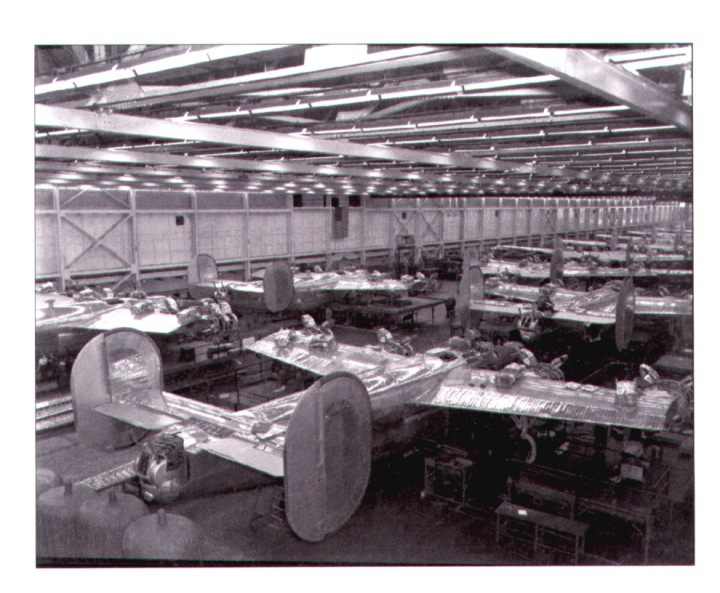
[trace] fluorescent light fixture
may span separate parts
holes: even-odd
[[[661,58],[675,56],[690,56],[690,46],[682,46],[684,47],[650,49],[628,52],[615,53],[607,56],[606,60],[617,63],[637,61]]]
[[[417,125],[417,127],[429,127],[434,126],[455,125],[468,124],[473,123],[477,123],[478,120],[474,115],[466,118],[451,120],[420,122]]]
[[[275,113],[302,110],[306,109],[310,107],[310,103],[304,103],[299,102],[289,105],[282,105],[263,107],[258,108],[254,109],[250,109],[249,112],[252,115]]]
[[[413,129],[415,126],[409,122],[405,124],[400,124],[381,126],[367,127],[363,127],[362,130],[363,132],[376,131],[400,130],[407,129]]]
[[[588,114],[610,112],[626,111],[630,109],[629,107],[622,105],[615,106],[608,106],[602,107],[584,108],[560,110],[553,110],[551,114],[555,116],[568,115]]]
[[[549,109],[547,109],[541,112],[537,112],[521,114],[517,114],[496,116],[487,116],[481,117],[481,121],[502,121],[520,119],[548,117],[552,115]]]
[[[72,135],[82,132],[78,129],[61,129],[63,130],[58,130],[46,132],[36,132],[35,137],[38,138],[67,135]]]
[[[387,92],[388,93],[380,92],[380,99],[384,100],[419,97],[424,96],[444,95],[463,92],[463,86],[453,83],[453,84],[441,87],[434,87],[395,91]]]
[[[325,130],[313,131],[313,134],[342,134],[347,133],[358,132],[362,131],[361,129],[356,127],[351,128],[335,129],[329,130]],[[328,158],[326,157],[317,157],[320,158]]]
[[[195,144],[199,142],[194,140],[183,140],[185,141],[165,142],[166,143],[158,142],[153,142],[145,144],[135,145],[126,145],[111,147],[109,147],[109,150],[123,150],[141,148],[165,147]]]
[[[255,53],[283,47],[285,45],[220,45],[207,49],[194,51],[190,50],[182,54],[158,59],[120,69],[118,64],[107,70],[60,81],[56,80],[52,82],[35,86],[35,92],[36,96],[62,91],[77,89],[89,86],[102,85],[166,71]]]
[[[435,143],[439,140],[435,137],[431,138],[413,139],[393,141],[389,144],[396,145],[422,144],[425,143]]]
[[[613,133],[630,133],[651,131],[672,130],[677,128],[673,125],[659,125],[657,126],[631,127],[623,128],[614,128],[610,130]]]
[[[493,135],[488,137],[489,140],[502,140],[513,139],[536,138],[540,138],[545,136],[545,131],[541,131],[536,133],[513,134],[501,135]]]
[[[641,140],[632,140],[614,141],[598,142],[594,144],[597,146],[605,147],[614,146],[618,146],[637,145],[648,144],[652,141],[647,137]]]
[[[462,87],[466,93],[479,90],[486,90],[515,87],[520,86],[527,86],[537,84],[543,84],[558,81],[558,77],[551,75],[539,75],[541,76],[523,77],[519,77],[473,83],[463,84]]]
[[[468,136],[458,137],[450,138],[452,137],[440,138],[440,142],[460,142],[474,140],[488,140],[491,138],[486,134],[478,136]]]
[[[551,131],[547,132],[548,136],[579,135],[593,135],[609,133],[612,131],[606,126],[603,128],[577,130],[555,131]]]
[[[309,107],[324,107],[341,106],[380,101],[381,97],[377,95],[368,92],[364,95],[351,97],[317,100],[319,101],[313,100],[309,102]]]

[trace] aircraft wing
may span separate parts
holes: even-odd
[[[164,394],[170,413],[186,415],[188,423],[171,428],[189,443],[197,448],[276,477],[284,476],[283,453],[289,421],[300,401],[314,386],[307,390],[286,396],[234,413],[223,412],[212,406],[170,394]],[[302,336],[289,347],[278,348],[272,335],[249,346],[250,350],[322,376],[341,371],[350,372],[360,380],[367,390],[375,415],[382,415],[384,410],[395,409],[404,400],[407,389],[420,395],[434,392],[448,372],[463,363],[459,360],[447,362],[433,356],[416,355],[408,357],[342,344],[332,352],[314,351]],[[198,418],[215,426],[215,434],[211,435],[196,426]]]
[[[545,318],[557,321],[568,322],[582,324],[611,325],[615,323],[614,304],[611,313],[601,310],[593,311],[580,308],[574,309],[559,309],[550,314],[546,314]],[[533,305],[529,303],[521,303],[504,300],[491,300],[471,301],[471,311],[482,313],[521,316],[533,312]]]
[[[324,376],[337,372],[348,372],[358,377],[363,383],[371,396],[376,392],[387,387],[404,385],[410,382],[426,379],[450,369],[453,365],[435,357],[422,355],[404,356],[383,351],[373,346],[361,347],[337,343],[333,348],[325,350],[311,346],[312,336],[301,332],[295,332],[295,338],[286,344],[287,330],[281,330],[250,345],[247,349],[259,354],[299,368],[319,376]]]
[[[553,380],[522,374],[511,387],[499,387],[497,378],[501,371],[476,370],[461,368],[452,371],[436,392],[423,394],[415,399],[414,403],[427,406],[531,417],[545,419],[625,427],[643,430],[664,430],[675,412],[675,397],[661,389],[652,387],[641,393],[634,407],[618,402],[615,391],[607,388]]]
[[[40,331],[52,330],[67,327],[86,327],[95,320],[100,312],[109,310],[119,305],[111,306],[101,300],[83,301],[77,301],[69,296],[54,294],[36,294],[36,329]]]
[[[304,392],[298,392],[240,412],[230,412],[211,405],[166,393],[165,398],[170,412],[183,417],[183,421],[164,431],[178,436],[183,439],[186,450],[191,454],[203,451],[261,472],[274,477],[284,477],[284,454],[285,436],[290,417]]]
[[[505,272],[525,279],[537,281],[550,278],[550,263],[530,263],[522,266],[516,263],[498,260],[492,260],[481,269],[485,276],[494,276]],[[564,278],[590,278],[623,279],[628,275],[628,269],[620,267],[610,267],[600,266],[593,268],[573,262],[565,262],[562,273]],[[688,270],[642,269],[632,272],[635,277],[669,276],[678,277],[688,277],[692,272]]]
[[[182,324],[176,314],[161,312],[152,312],[142,316],[135,316],[127,305],[100,313],[95,320],[89,323],[86,327],[91,330],[106,331],[119,328],[128,328],[152,334],[170,334],[181,328]]]
[[[169,334],[178,330],[182,325],[176,314],[167,312],[155,311],[139,316],[133,313],[128,302],[109,304],[101,300],[87,301],[77,301],[63,295],[58,295],[53,299],[52,306],[48,303],[48,295],[37,295],[44,298],[36,298],[36,328],[41,331],[60,329],[83,329],[97,331],[107,331],[120,328],[128,328],[152,334]]]
[[[609,288],[603,288],[588,292],[581,292],[562,289],[555,289],[551,297],[555,310],[552,314],[545,314],[546,319],[578,323],[608,325],[615,323],[615,311],[617,299],[617,293]],[[500,296],[500,300],[474,300],[471,304],[471,310],[483,313],[508,314],[522,315],[530,313],[540,294],[539,288],[519,285],[511,283],[501,283],[494,285],[485,286],[485,295]]]
[[[692,304],[690,299],[667,297],[658,297],[636,296],[635,303],[635,314],[642,316],[667,317],[689,316],[692,315]]]
[[[262,281],[249,281],[227,280],[216,280],[212,282],[206,282],[197,284],[197,287],[212,291],[219,289],[223,289],[229,292],[247,293],[250,294],[259,295],[263,293],[263,286]]]
[[[369,274],[363,271],[341,273],[331,272],[308,272],[295,275],[295,290],[308,290],[313,289],[340,292],[405,292],[408,288],[404,283],[396,279],[386,277],[380,274]]]

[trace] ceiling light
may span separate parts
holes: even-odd
[[[453,84],[441,87],[435,87],[405,90],[393,91],[385,93],[385,92],[380,93],[380,99],[385,100],[407,98],[426,96],[443,95],[455,93],[463,93],[463,85],[458,85],[453,82]]]
[[[313,131],[314,134],[339,134],[357,132],[362,131],[361,129],[356,127],[350,128],[337,129],[327,130],[323,130]]]
[[[381,126],[367,127],[363,127],[361,131],[365,132],[374,131],[400,130],[405,129],[411,129],[415,127],[414,125],[408,122],[407,124],[401,124]]]
[[[630,109],[629,107],[622,105],[615,106],[598,107],[588,108],[569,109],[561,110],[553,110],[551,114],[555,116],[568,115],[572,115],[587,114],[609,112],[625,111]]]
[[[142,63],[125,68],[118,68],[118,64],[107,70],[60,81],[55,80],[49,83],[37,85],[35,89],[35,96],[56,92],[72,90],[89,86],[107,84],[123,80],[129,80],[141,76],[190,66],[259,52],[284,47],[283,45],[247,45],[236,44],[232,45],[220,45],[208,49],[193,51],[188,51],[182,54],[158,59]]]
[[[558,81],[558,77],[551,75],[539,75],[541,76],[524,77],[520,77],[472,83],[461,85],[465,92],[481,90],[485,90],[514,87],[519,86],[526,86],[536,84],[541,84]]]
[[[395,145],[407,145],[411,144],[434,143],[439,141],[435,136],[431,138],[415,139],[401,140],[390,142],[390,144]]]
[[[252,109],[249,110],[249,114],[254,115],[274,113],[302,110],[309,108],[311,104],[298,102],[290,105],[282,105],[263,107]]]
[[[464,124],[477,123],[478,119],[473,115],[473,116],[466,118],[451,120],[419,122],[416,127],[444,126],[445,125],[457,125]]]
[[[519,119],[533,118],[548,117],[552,115],[549,109],[545,109],[544,111],[540,112],[507,115],[495,116],[487,116],[481,117],[481,121],[501,121]]]
[[[54,136],[68,135],[72,135],[82,132],[78,129],[61,129],[63,130],[58,130],[46,132],[36,132],[35,135],[36,138],[40,138]]]
[[[633,127],[621,128],[614,128],[610,131],[613,133],[626,133],[641,132],[650,131],[673,130],[677,128],[673,125],[660,125],[656,126]]]
[[[356,104],[379,101],[381,97],[370,92],[369,92],[364,95],[351,97],[329,99],[315,100],[310,101],[309,107],[327,107],[351,105]]]

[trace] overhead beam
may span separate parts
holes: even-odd
[[[377,170],[326,165],[315,166],[297,162],[281,161],[261,161],[221,157],[201,157],[176,155],[165,153],[121,150],[94,149],[79,147],[71,147],[36,144],[36,159],[48,159],[70,161],[77,161],[81,160],[136,165],[154,165],[187,168],[236,170],[271,173],[339,177],[355,177],[373,179],[392,179],[418,182],[434,180],[419,173],[406,173],[387,169]]]
[[[593,51],[569,48],[545,47],[497,47],[488,49],[498,54],[547,74],[552,74],[572,85],[614,103],[619,103],[664,123],[674,124],[680,130],[688,133],[692,132],[692,110],[687,104],[650,80],[632,73],[622,67],[605,61],[601,55]]]
[[[173,104],[219,97],[250,93],[286,87],[303,86],[340,77],[363,75],[379,72],[385,73],[395,69],[425,66],[437,63],[445,63],[480,56],[485,50],[479,47],[461,49],[443,49],[433,46],[419,45],[410,47],[378,52],[351,59],[343,57],[333,62],[325,63],[321,66],[310,64],[277,69],[234,77],[178,86],[174,90],[157,92],[153,94],[139,93],[134,97],[119,101],[98,102],[98,105],[112,105],[115,110],[126,110]]]
[[[404,171],[393,169],[366,169],[325,165],[315,166],[284,161],[257,161],[229,158],[184,156],[136,151],[107,150],[49,145],[37,145],[35,170],[38,177],[51,177],[55,174],[73,172],[88,175],[117,176],[127,174],[162,182],[162,178],[176,176],[191,179],[211,181],[221,179],[233,179],[232,174],[212,172],[213,169],[225,171],[248,171],[252,173],[247,181],[251,182],[263,173],[291,175],[290,179],[299,183],[309,183],[306,178],[321,179],[324,183],[337,185],[345,177],[374,185],[401,182],[416,184],[439,183],[443,184],[466,183],[478,177],[473,173],[453,173],[449,175],[443,170],[437,174],[428,174],[417,171]],[[135,165],[132,169],[92,164],[90,163],[107,163],[121,165]],[[169,169],[158,170],[155,166]],[[525,164],[517,162],[519,168]],[[198,172],[188,173],[190,169]]]
[[[239,147],[249,146],[317,154],[329,154],[373,160],[406,162],[456,168],[478,169],[488,171],[516,171],[520,169],[528,173],[547,176],[589,178],[588,172],[539,166],[528,168],[513,162],[506,162],[489,158],[476,158],[455,153],[438,153],[385,146],[375,146],[338,140],[331,140],[243,128],[238,128],[202,123],[175,122],[159,119],[119,114],[111,114],[35,104],[35,122],[37,126],[46,127],[69,128],[148,138],[158,138],[172,140],[188,140]]]
[[[219,45],[199,50],[186,52],[179,54],[146,61],[123,68],[110,67],[102,71],[36,85],[35,90],[36,98],[46,100],[63,92],[76,91],[85,88],[91,88],[102,85],[135,79],[142,76],[205,64],[215,61],[244,56],[286,47],[285,45]]]

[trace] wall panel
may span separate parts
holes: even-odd
[[[35,217],[35,275],[59,273],[59,266],[58,253],[56,248],[57,242],[57,227],[55,215],[39,215]]]
[[[484,239],[489,240],[495,239],[498,237],[500,216],[500,209],[492,207],[484,209],[483,214],[483,227]]]
[[[250,257],[256,257],[288,255],[289,249],[287,231],[287,218],[288,214],[284,212],[272,213],[261,213],[255,212],[251,217],[249,227]]]
[[[244,220],[245,216],[244,212],[230,213],[199,212],[197,224],[198,246],[199,253],[207,253],[218,259],[241,259],[246,257],[246,238],[244,232]]]
[[[349,220],[349,228],[348,237],[341,239],[332,239],[331,242],[332,248],[336,250],[355,249],[360,249],[362,246],[362,209],[358,208],[349,208],[348,212]]]
[[[67,222],[63,222],[63,255],[68,266],[68,273],[87,271],[108,270],[129,267],[103,248],[95,248],[85,251],[94,243],[89,237],[81,233]],[[104,233],[115,223],[122,219],[124,215],[112,213],[104,214],[74,213],[65,215],[67,219],[71,221],[94,237],[98,237]],[[119,223],[101,242],[114,251],[122,258],[129,262],[132,258],[130,247],[131,243],[129,221]]]
[[[192,234],[191,221],[186,217],[183,225],[177,225],[175,214],[151,213],[142,213],[137,215],[138,253],[140,265],[186,264],[191,260],[191,238]]]
[[[464,232],[465,240],[480,240],[480,224],[482,211],[478,208],[469,208],[465,211]]]
[[[388,247],[388,239],[390,235],[392,210],[388,209],[387,211],[368,210],[366,213],[366,219],[365,238],[367,247]]]
[[[329,224],[331,213],[328,209],[303,209],[294,209],[293,214],[293,238],[295,254],[320,253],[325,252],[329,241]],[[257,215],[252,215],[250,220],[254,222]]]
[[[461,228],[462,218],[459,209],[448,209],[444,212],[443,221],[443,234],[441,235],[445,241],[459,241],[461,237]]]

